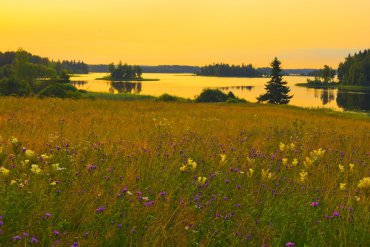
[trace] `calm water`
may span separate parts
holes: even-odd
[[[134,82],[114,83],[95,79],[107,75],[104,73],[90,73],[90,74],[71,77],[77,88],[95,92],[126,93],[136,93],[146,95],[158,96],[165,93],[191,99],[200,94],[204,88],[218,88],[226,92],[232,91],[238,97],[243,98],[251,102],[256,102],[256,97],[264,92],[264,85],[270,78],[231,78],[209,77],[199,77],[186,74],[150,73],[143,74],[143,78],[157,78],[161,81]],[[294,96],[290,103],[292,105],[306,107],[323,107],[335,109],[340,111],[345,110],[357,110],[370,111],[370,93],[351,92],[335,89],[312,89],[294,86],[297,83],[304,83],[310,77],[294,76],[288,76],[284,78],[288,83]]]

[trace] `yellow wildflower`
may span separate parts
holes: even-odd
[[[310,167],[313,163],[313,161],[308,157],[307,156],[304,162],[303,160],[303,163],[306,168],[306,169]]]
[[[191,170],[195,170],[197,166],[197,163],[191,159],[189,157],[188,162],[188,166],[190,166]]]
[[[343,165],[339,164],[338,166],[341,172],[344,173],[345,169]]]
[[[46,154],[42,154],[41,157],[43,160],[49,160],[50,158],[51,157]]]
[[[354,171],[354,166],[355,166],[352,162],[350,165],[349,163],[350,170],[351,172]]]
[[[15,180],[11,180],[10,184],[12,185],[17,183],[17,181]]]
[[[360,189],[367,190],[365,189],[369,189],[370,191],[370,177],[365,177],[361,180],[360,180],[357,187]]]
[[[283,165],[287,165],[288,161],[288,159],[286,158],[282,158],[282,163]]]
[[[38,174],[42,171],[38,166],[37,164],[32,164],[31,167],[31,171],[36,174]]]
[[[21,161],[22,166],[27,166],[25,165],[29,164],[30,161],[28,160],[23,160],[25,161]]]
[[[7,169],[3,167],[0,168],[0,172],[1,172],[3,176],[8,176],[10,171]]]
[[[12,136],[11,143],[14,144],[18,144],[18,142],[19,142],[17,138],[13,137]]]
[[[273,172],[269,172],[268,175],[267,179],[268,178],[269,179],[273,179],[275,174]]]
[[[55,186],[57,184],[54,180],[54,182],[50,183],[50,186]]]
[[[295,149],[296,145],[293,143],[290,144],[290,149],[293,150]]]
[[[183,172],[187,170],[187,166],[186,165],[182,165],[180,168],[180,171]]]
[[[267,178],[269,173],[269,169],[265,170],[266,169],[262,169],[262,178],[265,179]]]
[[[284,151],[285,149],[285,144],[281,142],[279,145],[279,147],[280,151]]]
[[[298,161],[295,157],[292,162],[292,166],[294,167],[298,165]]]
[[[247,157],[247,163],[252,166],[254,165],[255,161],[255,159]]]
[[[220,154],[222,164],[224,161],[225,163],[226,158],[226,154]]]
[[[355,199],[358,203],[360,201],[360,197],[358,196],[354,196]]]
[[[207,179],[206,177],[198,177],[198,182],[200,185],[204,185]]]
[[[340,190],[345,190],[346,189],[346,185],[348,184],[345,183],[340,183]]]
[[[23,188],[24,186],[23,182],[22,184],[21,182],[18,186],[19,188]]]
[[[26,157],[31,158],[35,155],[34,151],[27,149],[25,152]]]
[[[250,177],[253,176],[254,170],[255,169],[249,168],[249,175]]]
[[[303,170],[299,173],[300,177],[299,180],[301,180],[299,181],[303,183],[305,181],[308,174],[305,170]]]

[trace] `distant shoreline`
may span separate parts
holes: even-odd
[[[101,77],[103,78],[96,78],[96,80],[107,80],[113,82],[121,82],[138,81],[160,81],[160,79],[154,78],[143,78],[127,79],[121,79],[117,80],[115,79],[107,78]]]

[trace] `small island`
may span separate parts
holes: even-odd
[[[100,80],[121,81],[159,81],[159,79],[150,79],[142,78],[142,70],[140,66],[136,65],[132,66],[133,65],[128,65],[127,63],[123,64],[120,61],[119,63],[116,67],[112,62],[109,66],[109,75],[105,77],[95,79]]]
[[[295,85],[302,86],[310,88],[325,89],[334,88],[345,90],[368,92],[370,92],[370,50],[365,50],[358,53],[356,53],[352,56],[350,55],[346,58],[344,62],[339,64],[338,69],[336,70],[326,65],[316,73],[314,79],[307,79],[307,83],[300,83]],[[336,74],[338,79],[337,81],[335,80]]]
[[[196,75],[201,76],[206,76],[227,77],[262,77],[262,73],[261,72],[254,68],[252,64],[247,65],[243,64],[241,66],[239,65],[232,65],[221,63],[220,64],[216,63],[218,64],[213,64],[204,66],[200,68],[200,71],[196,73]]]

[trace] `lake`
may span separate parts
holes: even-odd
[[[72,82],[79,89],[95,92],[124,93],[135,93],[145,95],[159,96],[165,93],[181,97],[193,99],[197,95],[199,95],[204,88],[217,88],[227,93],[231,91],[238,97],[245,99],[250,102],[256,102],[256,97],[264,92],[264,85],[270,78],[236,78],[214,77],[207,77],[195,76],[188,74],[150,73],[144,73],[142,78],[156,78],[160,81],[127,82],[117,83],[111,83],[110,81],[96,80],[96,78],[100,78],[108,74],[105,73],[90,73],[71,77]],[[335,89],[314,89],[295,86],[296,83],[304,83],[310,77],[300,76],[286,76],[285,79],[291,89],[291,92],[294,96],[289,104],[302,107],[322,107],[334,109],[339,111],[348,110],[370,111],[370,94],[368,93],[347,91]]]

